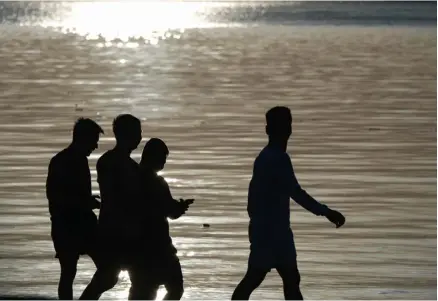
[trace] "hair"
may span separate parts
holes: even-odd
[[[267,111],[266,116],[265,114],[266,120],[266,122],[267,126],[275,128],[284,124],[290,124],[292,121],[292,116],[291,112],[289,108],[284,106],[276,106]]]
[[[142,155],[141,161],[146,160],[148,155],[153,155],[161,153],[165,153],[167,155],[169,154],[169,150],[165,142],[158,138],[151,138],[145,145],[143,150]]]
[[[94,121],[88,118],[80,118],[75,122],[73,130],[73,140],[76,141],[85,139],[91,136],[102,134],[104,134],[104,132],[102,128]]]
[[[139,119],[134,116],[130,114],[122,114],[120,115],[119,115],[114,119],[112,127],[113,127],[113,132],[115,136],[116,140],[117,140],[124,136],[128,134],[134,129],[138,127],[141,123]]]

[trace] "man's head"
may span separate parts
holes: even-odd
[[[86,118],[79,118],[76,122],[73,129],[73,143],[78,150],[86,156],[89,156],[94,150],[98,148],[99,135],[104,133],[101,127],[94,121],[90,119]]]
[[[275,141],[284,142],[288,140],[292,132],[292,117],[290,109],[286,107],[281,106],[277,106],[270,109],[266,114],[266,133],[270,139]]]
[[[136,149],[142,138],[142,133],[141,124],[140,120],[132,115],[128,114],[123,114],[116,117],[113,122],[113,130],[117,143],[117,145],[130,151]]]
[[[153,170],[153,171],[157,172],[163,169],[166,162],[167,156],[169,155],[169,151],[167,146],[161,139],[157,138],[151,138],[145,145],[142,154],[140,165],[143,166],[147,166]]]

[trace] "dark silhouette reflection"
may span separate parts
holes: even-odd
[[[169,231],[169,224],[167,218],[176,219],[185,213],[195,199],[177,200],[173,199],[169,186],[165,179],[156,173],[164,168],[169,151],[165,143],[161,140],[157,138],[152,138],[146,143],[144,147],[140,164],[140,175],[142,191],[143,207],[141,211],[145,213],[142,226],[142,237],[139,241],[138,267],[133,270],[132,276],[144,284],[149,282],[149,286],[137,287],[141,290],[135,290],[131,296],[134,299],[155,299],[158,287],[163,284],[168,292],[163,300],[180,300],[184,291],[182,269],[177,255],[177,251],[172,242]]]
[[[116,140],[116,146],[102,155],[99,159],[96,166],[102,202],[99,218],[99,238],[100,254],[97,270],[89,284],[84,291],[80,299],[93,300],[99,299],[102,293],[114,287],[118,280],[118,275],[122,269],[128,270],[132,282],[131,291],[137,286],[136,278],[130,275],[135,265],[133,259],[136,254],[135,246],[139,237],[141,213],[138,209],[139,193],[139,170],[138,165],[130,156],[131,152],[136,149],[141,140],[141,125],[140,120],[129,114],[124,114],[117,116],[113,123],[113,130]]]
[[[58,289],[59,298],[65,300],[73,300],[73,282],[76,275],[77,265],[80,255],[88,254],[96,264],[97,249],[95,244],[97,232],[97,218],[92,209],[100,208],[100,204],[97,200],[98,196],[92,196],[90,172],[87,157],[98,147],[99,135],[104,132],[99,125],[90,119],[81,119],[74,125],[72,142],[68,147],[57,154],[50,160],[46,185],[46,194],[49,204],[49,210],[51,218],[51,234],[56,254],[61,266],[61,274]]]
[[[296,253],[293,234],[290,225],[290,198],[309,211],[318,216],[324,216],[339,228],[345,223],[345,217],[339,212],[331,209],[315,200],[301,188],[295,176],[291,160],[286,151],[289,138],[292,133],[292,116],[288,107],[275,107],[266,112],[266,133],[269,138],[268,144],[260,153],[254,162],[252,178],[249,187],[247,210],[250,218],[249,230],[250,252],[246,274],[233,293],[232,300],[248,300],[253,291],[261,284],[265,277],[273,268],[277,270],[283,282],[284,296],[286,300],[303,300],[300,288],[300,274],[297,266]]]

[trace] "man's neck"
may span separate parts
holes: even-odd
[[[148,164],[140,164],[141,168],[144,172],[149,173],[156,175],[158,173]]]
[[[271,139],[270,139],[268,143],[268,147],[280,150],[283,152],[286,152],[287,150],[287,140],[285,141],[278,141]]]
[[[132,152],[132,150],[125,148],[119,145],[116,145],[114,148],[115,151],[126,156],[130,156]]]
[[[86,157],[86,156],[81,150],[81,149],[77,143],[73,142],[67,147],[69,149],[75,154],[79,156],[81,156]]]

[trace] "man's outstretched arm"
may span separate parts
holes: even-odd
[[[340,212],[331,209],[317,201],[304,190],[300,186],[294,172],[291,160],[289,155],[285,154],[282,161],[280,169],[283,173],[279,176],[281,176],[281,180],[285,186],[288,191],[290,197],[297,203],[307,210],[318,216],[325,216],[330,222],[334,223],[337,227],[341,227],[345,222],[345,218]]]
[[[280,169],[282,172],[280,180],[288,192],[290,197],[297,203],[307,210],[318,216],[325,216],[329,210],[327,206],[320,203],[307,193],[299,184],[296,178],[290,157],[286,153],[282,159]]]

